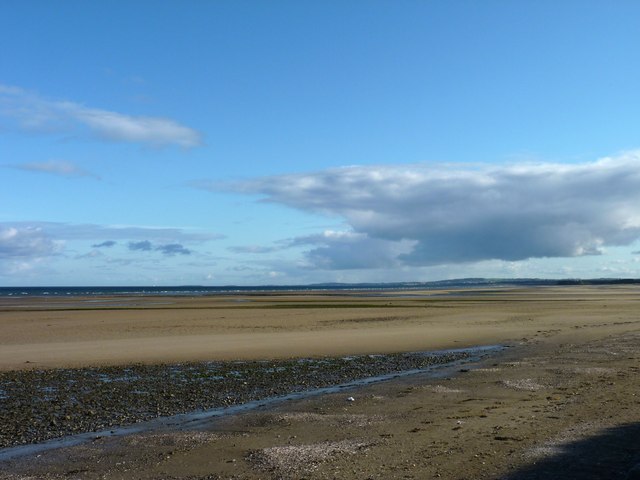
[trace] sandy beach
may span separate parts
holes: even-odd
[[[636,305],[636,288],[570,287],[564,288],[515,289],[464,291],[399,292],[377,296],[323,294],[210,296],[193,298],[175,297],[63,298],[0,298],[0,370],[125,364],[140,362],[150,363],[205,360],[225,360],[418,351],[497,343],[535,335],[541,331],[575,332],[575,328],[602,324],[604,318],[614,319],[631,313]]]
[[[98,438],[76,447],[0,462],[0,478],[204,479],[209,478],[263,479],[402,478],[633,478],[632,468],[640,461],[640,379],[640,288],[620,286],[409,292],[378,295],[344,294],[242,295],[188,298],[162,297],[0,299],[0,368],[4,371],[197,361],[278,359],[435,350],[494,344],[510,346],[500,353],[441,376],[417,375],[335,393],[288,402],[212,421],[195,429],[164,430],[111,438]]]

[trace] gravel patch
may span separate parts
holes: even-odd
[[[467,351],[441,354],[412,353],[385,355],[366,355],[337,358],[303,359],[274,361],[224,362],[207,362],[164,365],[134,365],[123,367],[13,371],[0,373],[0,448],[43,441],[72,434],[99,431],[181,413],[203,411],[340,384],[360,379],[424,368],[433,365],[447,363],[469,357]]]
[[[344,440],[337,442],[327,442],[303,445],[297,445],[275,446],[251,452],[247,458],[256,468],[276,474],[280,476],[285,475],[289,476],[298,474],[311,472],[317,469],[320,464],[340,456],[358,454],[373,444],[360,441],[350,440]]]
[[[538,391],[549,387],[538,383],[533,379],[529,378],[524,379],[508,380],[504,380],[500,382],[503,386],[511,389],[525,391]]]
[[[441,393],[445,394],[454,393],[461,393],[464,391],[460,389],[454,389],[441,385],[436,385],[434,386],[428,387],[428,391],[429,390],[435,393]]]

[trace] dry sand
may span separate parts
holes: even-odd
[[[122,299],[103,305],[90,304],[81,299],[0,305],[0,367],[4,369],[204,359],[257,358],[430,349],[496,343],[513,345],[506,352],[447,378],[410,377],[345,392],[297,401],[212,422],[198,431],[169,432],[97,440],[87,445],[0,464],[0,478],[173,479],[234,478],[238,479],[429,478],[465,479],[482,478],[638,478],[629,473],[640,460],[640,293],[637,287],[569,287],[505,290],[446,296],[401,296],[370,297],[348,296],[248,296],[205,298]]]

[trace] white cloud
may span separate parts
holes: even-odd
[[[10,166],[17,169],[31,172],[51,174],[66,177],[92,177],[98,180],[100,177],[77,166],[67,161],[55,160],[44,162],[37,162],[15,165]]]
[[[89,107],[70,101],[51,101],[19,88],[0,85],[0,116],[13,120],[19,128],[32,131],[59,132],[82,134],[86,131],[105,140],[131,142],[160,147],[173,145],[188,148],[202,145],[202,135],[197,131],[168,118],[141,116],[135,116]]]
[[[583,164],[527,164],[504,166],[431,167],[424,165],[389,166],[360,166],[327,170],[322,172],[265,177],[225,186],[233,191],[264,196],[264,201],[282,204],[305,211],[342,217],[352,229],[353,238],[315,239],[322,246],[308,254],[313,263],[331,268],[344,268],[352,254],[352,263],[377,267],[395,262],[405,265],[423,266],[496,260],[517,261],[530,258],[571,257],[599,254],[604,247],[629,245],[640,237],[640,152],[631,152],[620,156]],[[201,184],[201,188],[220,189],[219,185]]]
[[[148,240],[161,243],[186,242],[201,242],[220,239],[225,237],[219,234],[197,231],[175,227],[163,227],[119,225],[73,224],[54,222],[35,222],[12,222],[0,223],[0,228],[38,229],[53,238],[68,240],[90,240],[102,242],[102,246],[111,246],[115,244],[115,240]]]
[[[63,244],[61,241],[53,239],[40,228],[34,227],[17,227],[0,225],[0,260],[30,258],[37,258],[51,256],[57,254],[62,250]]]
[[[45,262],[50,258],[61,254],[64,248],[64,241],[52,237],[39,227],[27,226],[15,226],[0,224],[0,276],[13,278],[37,275],[46,271]]]
[[[76,255],[75,259],[95,259],[104,258],[105,254],[100,251],[94,249],[85,254],[80,255]]]
[[[245,246],[234,246],[228,247],[228,250],[234,253],[241,254],[262,254],[271,253],[280,249],[279,247],[271,247],[255,245],[249,245]]]
[[[157,146],[176,145],[187,148],[198,146],[202,144],[201,135],[193,129],[183,126],[172,120],[164,118],[132,116],[101,110],[84,108],[77,105],[71,105],[68,109],[70,115],[78,121],[83,123],[102,137],[109,140],[136,142]]]

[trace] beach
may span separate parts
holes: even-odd
[[[95,298],[5,298],[0,301],[0,370],[150,363],[208,360],[228,360],[419,351],[497,343],[534,335],[539,331],[555,329],[570,331],[575,326],[599,324],[604,317],[615,317],[617,308],[624,314],[635,307],[635,287],[606,288],[602,287],[559,288],[441,291],[425,291],[337,294],[267,294],[190,297],[134,296]]]
[[[334,478],[626,478],[640,460],[640,379],[640,288],[632,286],[572,286],[433,291],[355,292],[265,293],[186,297],[141,296],[52,298],[4,298],[0,300],[0,371],[20,376],[53,369],[124,368],[157,368],[189,362],[280,362],[453,349],[500,344],[507,348],[448,370],[412,375],[324,394],[284,401],[199,423],[197,427],[163,428],[119,436],[97,436],[79,445],[0,461],[0,478],[145,478],[329,479]]]

